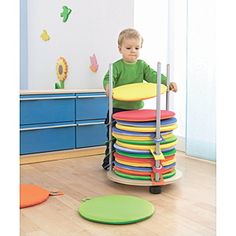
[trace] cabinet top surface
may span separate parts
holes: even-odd
[[[104,89],[54,89],[50,90],[20,90],[20,95],[24,95],[39,94],[60,94],[64,93],[62,94],[69,93],[89,93],[104,92]]]

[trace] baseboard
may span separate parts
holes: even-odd
[[[215,165],[216,165],[216,161],[212,160],[209,160],[197,157],[191,156],[190,156],[186,154],[186,158],[192,159],[198,161],[209,163]]]
[[[105,150],[105,146],[100,146],[96,147],[84,148],[78,149],[66,150],[54,152],[40,153],[36,154],[22,155],[20,157],[20,163],[21,165],[25,164],[29,164],[41,162],[59,160],[73,158],[86,157],[84,156],[99,155],[104,154]]]
[[[185,152],[185,138],[181,136],[177,136],[177,139],[176,150],[180,151]]]

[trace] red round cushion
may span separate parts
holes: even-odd
[[[130,121],[149,121],[156,120],[156,110],[150,109],[144,109],[140,110],[134,110],[118,112],[114,114],[113,113],[113,118],[117,120]],[[173,111],[165,110],[161,110],[161,120],[170,118],[175,116],[175,114]]]

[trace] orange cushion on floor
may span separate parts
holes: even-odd
[[[20,208],[22,208],[29,207],[34,205],[39,204],[47,200],[50,194],[50,192],[42,188],[35,185],[29,184],[20,184]]]

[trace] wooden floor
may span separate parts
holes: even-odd
[[[51,197],[45,202],[36,206],[20,210],[20,228],[21,236],[145,236],[211,236],[216,235],[216,198],[215,164],[210,163],[190,158],[181,152],[177,152],[177,168],[183,172],[183,178],[173,184],[162,187],[162,194],[150,194],[147,187],[128,186],[112,182],[107,178],[106,173],[101,167],[103,156],[93,156],[55,161],[38,163],[25,165],[21,165],[21,183],[30,183],[38,185],[51,191],[56,190],[64,191],[64,195]],[[96,223],[88,221],[80,217],[76,211],[81,202],[84,198],[110,194],[125,194],[140,197],[153,203],[156,209],[154,215],[150,218],[144,221],[138,223],[127,225],[109,225]]]

